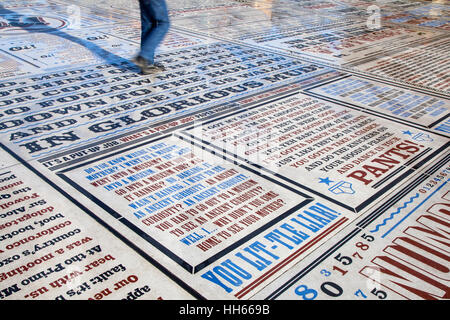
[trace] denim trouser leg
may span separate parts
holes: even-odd
[[[156,48],[164,38],[169,29],[170,24],[168,14],[168,12],[165,0],[139,0],[140,4],[141,14],[142,33],[141,38],[141,49],[140,56],[144,57],[150,64],[154,64],[154,56]]]

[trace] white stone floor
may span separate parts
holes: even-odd
[[[137,54],[140,42],[139,1],[111,0],[2,0],[0,12],[0,300],[204,300],[420,300],[449,299],[450,193],[449,183],[450,91],[450,7],[446,1],[370,0],[168,0],[171,28],[157,52],[157,60],[167,66],[164,72],[143,76],[130,60]]]

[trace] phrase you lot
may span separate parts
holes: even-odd
[[[288,218],[274,228],[272,228],[258,236],[258,238],[242,246],[224,259],[200,273],[201,278],[206,280],[224,294],[236,294],[237,290],[279,263],[282,263],[284,259],[309,241],[320,235],[322,230],[344,214],[339,212],[320,202],[315,201],[300,211],[294,213]],[[340,220],[348,220],[344,218]]]
[[[199,277],[221,290],[213,290],[219,294],[232,294],[236,289],[282,260],[306,242],[321,234],[321,231],[339,217],[341,213],[320,202],[313,202],[306,207],[294,213],[284,221],[260,235],[258,239],[251,241],[221,261],[201,273]],[[86,253],[79,252],[68,256],[66,250],[73,250],[73,245],[63,250],[61,246],[53,247],[62,240],[74,239],[82,232],[79,228],[67,233],[66,228],[72,226],[71,220],[67,220],[64,224],[58,223],[58,230],[54,226],[43,231],[37,231],[38,225],[30,225],[21,232],[10,232],[0,239],[8,243],[1,249],[3,254],[16,253],[18,261],[14,261],[5,268],[1,281],[20,279],[13,283],[8,284],[5,294],[11,295],[16,292],[22,291],[20,285],[26,286],[33,283],[30,279],[45,281],[33,295],[55,293],[58,288],[58,295],[65,286],[86,272],[91,273],[94,269],[88,265],[82,270],[59,276],[60,272],[67,269],[61,263],[33,272],[33,267],[39,264],[30,265],[27,270],[20,268],[17,264],[23,265],[21,257],[30,257],[36,253],[48,264],[50,260],[60,257],[64,259],[64,263],[74,266],[80,263],[90,255],[101,251],[100,246],[91,247]],[[127,269],[122,264],[110,269],[107,274],[91,275],[89,282],[85,281],[77,291],[89,290],[98,284],[107,281],[112,273],[121,273]],[[19,223],[26,222],[15,218],[23,211],[11,209],[15,200],[8,199],[2,206],[10,209],[12,218]],[[57,220],[66,218],[62,213],[53,214],[54,210],[47,210],[49,214]],[[115,260],[111,255],[102,256],[103,263],[109,263]],[[136,281],[136,277],[125,278],[125,273],[123,278],[129,282]],[[85,241],[79,244],[83,245],[93,239],[84,237]],[[4,228],[9,229],[15,225],[7,223]],[[71,296],[78,293],[69,291],[65,294]],[[49,204],[45,202],[38,205],[43,206]]]

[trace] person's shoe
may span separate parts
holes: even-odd
[[[141,56],[138,56],[131,61],[136,64],[141,70],[141,74],[145,75],[152,74],[166,70],[164,66],[163,65],[159,63],[149,64],[147,59],[146,59]]]
[[[148,65],[148,63],[146,59],[141,56],[136,56],[136,57],[132,59],[132,62],[140,68],[142,69],[144,67]]]
[[[164,66],[162,64],[158,63],[153,63],[155,64],[148,64],[144,67],[141,68],[141,72],[143,75],[154,74],[160,72],[162,72],[166,70]]]
[[[154,67],[159,69],[161,71],[166,71],[166,69],[164,65],[160,63],[156,62],[153,64]]]

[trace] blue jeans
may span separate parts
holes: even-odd
[[[141,39],[141,51],[139,55],[147,60],[149,64],[154,64],[154,59],[155,51],[157,47],[161,42],[163,40],[169,29],[170,25],[167,7],[165,0],[139,0],[141,15],[141,26],[142,30]]]

